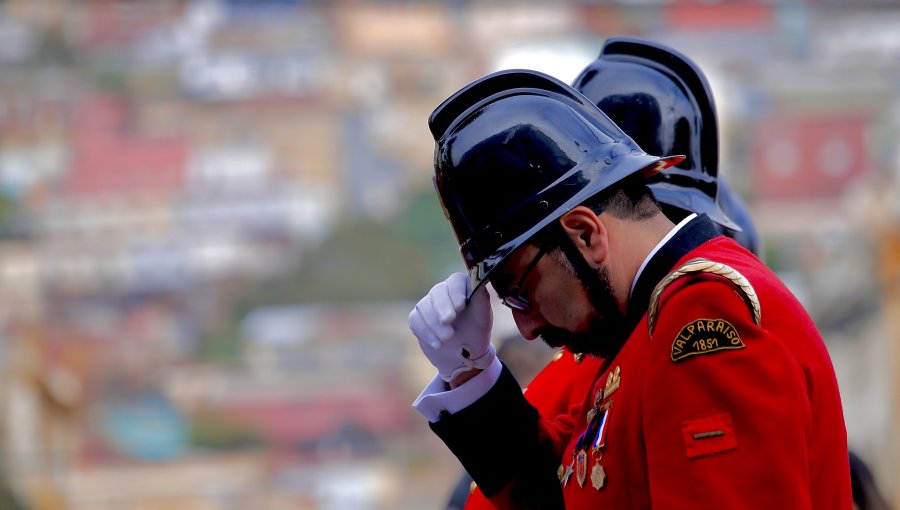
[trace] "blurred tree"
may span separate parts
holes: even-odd
[[[207,326],[197,347],[196,355],[200,360],[216,362],[222,364],[236,363],[241,358],[243,345],[237,322],[233,320],[215,321]]]
[[[390,225],[366,222],[346,225],[338,230],[333,237],[307,259],[298,274],[297,285],[299,301],[349,301],[405,297],[413,295],[418,287],[417,279],[426,271],[425,257],[421,248]]]
[[[0,192],[0,239],[7,240],[28,238],[30,234],[27,214],[23,211],[19,201]]]
[[[357,221],[341,224],[327,240],[303,258],[301,263],[285,275],[247,287],[237,302],[238,317],[258,306],[277,304],[374,300],[417,299],[438,279],[444,278],[454,263],[463,268],[454,237],[433,193],[429,191],[413,198],[405,211],[388,223],[378,223],[371,221]]]
[[[260,433],[248,426],[241,425],[211,410],[202,410],[190,418],[190,435],[191,443],[194,447],[217,450],[235,450],[262,447],[265,441]]]
[[[8,484],[4,483],[0,485],[0,509],[7,510],[25,510],[29,508],[22,504],[21,502],[13,492],[7,485]]]
[[[201,359],[222,363],[232,363],[241,358],[242,340],[238,322],[249,312],[263,306],[309,303],[345,302],[375,300],[416,300],[436,282],[445,278],[450,272],[465,269],[452,230],[444,217],[434,193],[430,189],[413,197],[404,211],[389,222],[357,221],[343,223],[318,247],[304,256],[294,268],[274,278],[231,285],[217,293],[232,311],[206,327],[196,355]]]
[[[414,243],[422,247],[426,252],[427,259],[432,272],[426,283],[430,284],[439,279],[444,279],[451,271],[464,269],[462,258],[452,228],[444,216],[435,192],[430,188],[413,196],[407,209],[404,213],[396,218],[396,227],[401,232],[407,233]]]
[[[46,65],[55,65],[67,67],[77,64],[78,52],[72,45],[64,30],[58,27],[56,28],[50,28],[42,32],[38,49],[34,59],[37,64]]]

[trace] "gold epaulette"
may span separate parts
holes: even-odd
[[[758,296],[749,281],[738,271],[724,264],[697,257],[687,262],[669,274],[657,284],[651,295],[648,311],[648,326],[649,334],[652,338],[658,311],[659,300],[664,290],[677,279],[690,274],[701,273],[707,273],[721,276],[733,284],[737,289],[738,293],[749,308],[754,322],[759,325],[761,321],[761,311]]]

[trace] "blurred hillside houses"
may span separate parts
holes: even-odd
[[[430,183],[433,143],[425,122],[434,107],[464,84],[497,68],[534,67],[569,81],[598,53],[605,37],[621,34],[653,36],[695,58],[711,78],[721,118],[722,172],[749,205],[764,239],[764,259],[789,282],[826,334],[843,393],[851,446],[867,460],[892,501],[900,501],[897,372],[900,336],[900,67],[900,9],[892,2],[785,1],[429,2],[274,0],[194,0],[124,1],[8,0],[0,5],[0,263],[0,509],[436,509],[455,481],[459,467],[409,405],[431,372],[405,327],[410,306],[435,281],[463,265]]]

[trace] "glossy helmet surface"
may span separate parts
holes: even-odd
[[[717,200],[718,184],[718,133],[716,109],[710,87],[703,73],[695,63],[678,51],[657,42],[635,37],[613,37],[606,40],[598,58],[584,69],[574,81],[573,86],[596,104],[643,149],[652,154],[685,154],[685,159],[667,171],[652,178],[648,183],[659,201],[687,211],[708,214],[715,222],[731,230],[740,231],[741,227],[723,211]]]
[[[434,181],[441,203],[457,237],[471,280],[472,293],[506,257],[541,229],[569,210],[627,177],[639,172],[648,177],[680,161],[682,156],[657,157],[647,154],[594,104],[569,85],[543,73],[527,70],[507,70],[490,74],[467,85],[439,105],[429,117],[429,127],[435,140]]]

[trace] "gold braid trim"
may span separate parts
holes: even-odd
[[[665,289],[678,278],[693,273],[708,273],[722,276],[737,287],[738,293],[750,309],[754,321],[758,326],[761,321],[761,311],[758,296],[749,281],[738,271],[724,264],[697,257],[687,262],[669,274],[657,284],[651,295],[648,311],[648,323],[649,333],[652,338],[658,311],[659,299]]]

